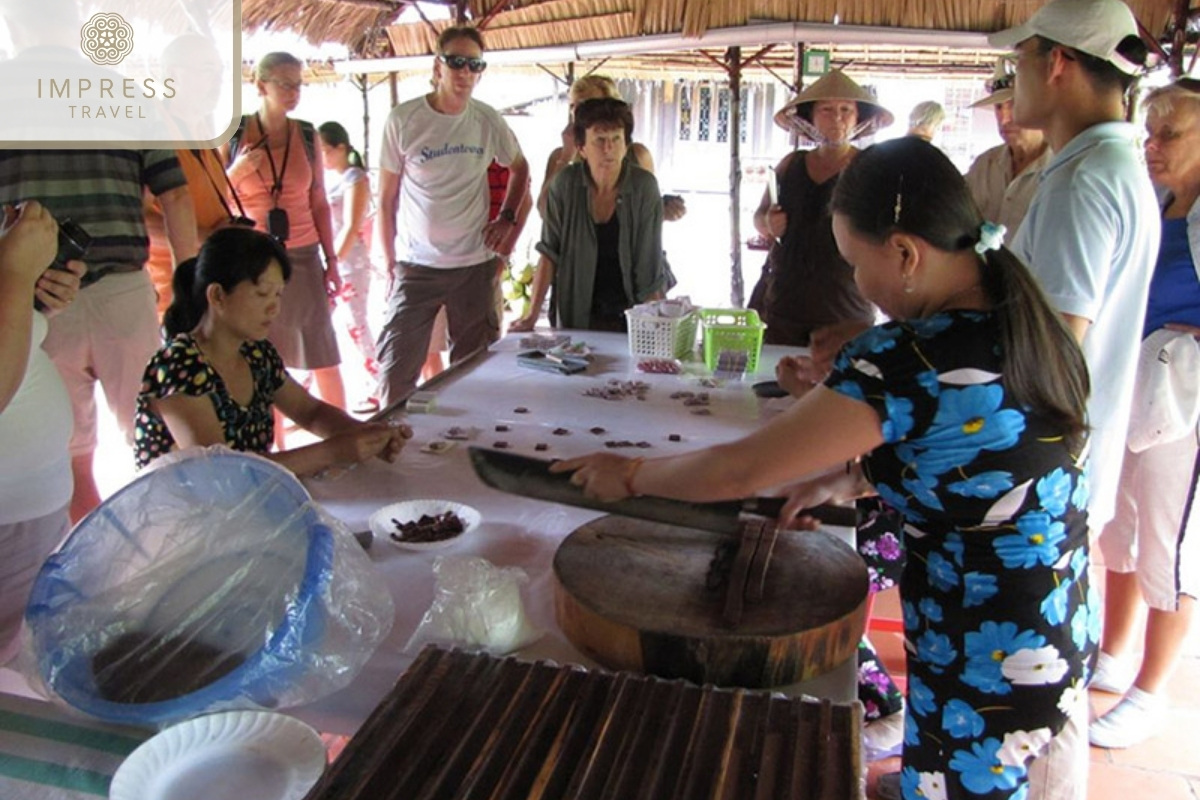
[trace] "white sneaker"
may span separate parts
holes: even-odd
[[[1140,743],[1154,736],[1160,729],[1165,711],[1165,703],[1162,697],[1144,692],[1134,687],[1112,709],[1089,725],[1089,741],[1094,746],[1109,749],[1124,749]]]
[[[1132,687],[1136,676],[1136,672],[1131,663],[1100,650],[1095,671],[1089,684],[1088,688],[1120,695],[1126,694]]]

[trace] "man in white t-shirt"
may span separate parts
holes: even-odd
[[[516,215],[528,185],[529,167],[510,128],[493,108],[470,97],[485,67],[481,35],[472,27],[450,27],[438,39],[433,92],[394,107],[385,125],[381,159],[379,226],[392,289],[386,321],[376,343],[380,368],[380,401],[384,408],[405,396],[416,384],[439,307],[446,306],[452,363],[496,340],[500,328],[494,301],[495,255],[516,222]],[[493,159],[511,170],[500,215],[489,223],[487,170]]]

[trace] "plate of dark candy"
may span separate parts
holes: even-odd
[[[378,510],[370,518],[369,525],[376,538],[384,540],[401,549],[414,550],[434,550],[449,546],[478,525],[481,519],[480,513],[474,507],[454,501],[433,499],[418,499],[393,503]]]

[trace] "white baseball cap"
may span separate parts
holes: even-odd
[[[1200,382],[1195,378],[1200,372],[1200,345],[1190,333],[1161,328],[1153,332],[1142,342],[1127,440],[1130,451],[1140,452],[1156,444],[1171,442],[1195,432],[1200,418]]]
[[[1036,35],[1108,62],[1129,75],[1137,74],[1143,66],[1128,59],[1117,52],[1118,47],[1128,36],[1139,37],[1137,22],[1130,8],[1120,0],[1050,0],[1022,25],[992,34],[988,37],[989,45],[1000,48],[1010,48]]]

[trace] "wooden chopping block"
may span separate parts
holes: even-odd
[[[706,578],[718,548],[731,538],[721,534],[610,515],[582,526],[564,540],[554,556],[556,618],[562,631],[575,646],[606,667],[723,686],[763,688],[789,685],[821,675],[853,656],[865,629],[869,579],[862,559],[849,546],[825,532],[781,531],[765,582],[763,601],[746,604],[739,624],[732,628],[722,618],[727,581],[715,588],[706,588]]]

